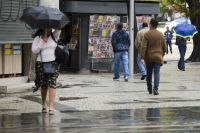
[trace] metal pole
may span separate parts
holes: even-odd
[[[134,70],[134,0],[130,0],[130,9],[129,7],[130,12],[129,15],[130,13],[129,20],[130,18],[129,23],[130,28],[129,26],[129,32],[131,43],[129,50],[129,65],[130,77],[133,78]]]

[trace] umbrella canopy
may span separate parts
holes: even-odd
[[[178,36],[185,38],[192,37],[197,33],[196,27],[194,25],[190,24],[178,24],[174,29],[174,31],[177,37]]]
[[[190,19],[185,17],[181,17],[181,18],[176,19],[170,22],[169,25],[172,27],[174,27],[178,25],[179,24],[186,23],[191,24],[191,23]]]
[[[53,8],[41,6],[33,6],[35,7],[31,7],[24,9],[24,11],[20,19],[22,21],[29,25],[32,29],[42,29],[49,28],[60,29],[66,25],[66,24],[70,22],[70,21],[67,16],[56,8]]]

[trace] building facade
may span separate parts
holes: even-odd
[[[35,30],[30,29],[25,23],[21,22],[20,21],[19,19],[23,12],[23,10],[29,7],[41,5],[52,7],[59,8],[59,1],[51,0],[0,0],[0,54],[0,78],[12,77],[21,76],[26,76],[30,75],[31,71],[30,70],[34,67],[34,63],[32,61],[34,60],[35,56],[32,54],[31,49],[31,44],[33,39],[32,36],[35,31]]]
[[[129,5],[129,0],[108,0],[110,1],[104,0],[61,0],[60,3],[60,10],[66,14],[70,18],[71,22],[62,30],[64,31],[61,37],[68,45],[70,50],[70,56],[68,64],[61,67],[62,70],[79,70],[84,69],[98,71],[112,71],[112,66],[113,54],[111,44],[111,38],[112,34],[115,30],[115,24],[119,22],[123,22],[126,30],[129,31],[128,23]],[[136,15],[141,16],[143,15],[148,16],[157,15],[159,12],[159,2],[156,0],[135,0],[135,11]],[[139,17],[139,20],[146,18],[144,17]]]
[[[33,68],[33,63],[32,61],[34,57],[31,53],[31,44],[33,39],[32,35],[35,31],[31,29],[26,25],[18,20],[22,14],[24,9],[28,7],[40,5],[59,8],[63,12],[70,18],[71,22],[62,29],[61,39],[66,43],[68,47],[70,52],[70,56],[68,64],[60,66],[63,71],[78,71],[82,69],[93,70],[101,70],[110,71],[112,66],[112,48],[110,44],[111,36],[115,29],[115,23],[119,22],[123,22],[126,26],[128,32],[128,24],[127,17],[129,13],[129,0],[62,0],[58,1],[52,0],[0,0],[0,69],[0,77],[4,78],[8,76],[27,76],[31,74],[29,70]],[[158,0],[135,0],[135,11],[137,15],[153,15],[158,14],[159,10],[159,5]]]
[[[27,74],[29,63],[30,65],[30,48],[32,40],[32,35],[33,31],[26,25],[19,20],[19,19],[22,14],[24,9],[28,7],[35,6],[39,5],[39,0],[8,0],[0,0],[0,77],[4,77],[21,76],[25,73]]]

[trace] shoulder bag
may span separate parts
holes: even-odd
[[[59,64],[67,64],[67,63],[69,56],[69,50],[68,49],[62,41],[58,40],[57,41],[53,35],[52,33],[51,35],[52,39],[56,42],[57,46],[55,50],[56,63],[57,62]]]
[[[40,50],[41,62],[44,75],[45,74],[49,74],[50,75],[55,73],[56,69],[55,63],[54,65],[52,62],[43,62],[42,59],[42,55]]]

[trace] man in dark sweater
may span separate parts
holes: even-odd
[[[147,73],[147,88],[149,92],[149,94],[152,94],[152,74],[154,70],[154,79],[153,94],[155,95],[159,95],[158,90],[160,79],[160,67],[163,63],[163,57],[166,50],[166,46],[165,39],[162,33],[156,29],[158,25],[158,21],[154,19],[151,19],[150,24],[150,29],[149,31],[145,33],[142,43],[142,56],[141,61],[143,64],[146,63]]]
[[[113,33],[111,43],[112,41],[112,45],[114,54],[114,76],[113,80],[118,81],[119,81],[120,76],[119,71],[120,63],[121,61],[123,65],[123,69],[124,79],[126,81],[128,81],[129,72],[128,63],[128,52],[130,45],[130,38],[128,34],[125,30],[121,29],[123,28],[123,24],[119,23],[118,25],[117,23],[117,30]]]
[[[177,36],[176,39],[176,43],[175,43],[178,47],[179,52],[180,54],[180,58],[178,62],[178,69],[182,71],[185,71],[185,64],[184,59],[187,48],[187,44],[186,46],[187,42],[187,40],[186,39],[179,36]]]

